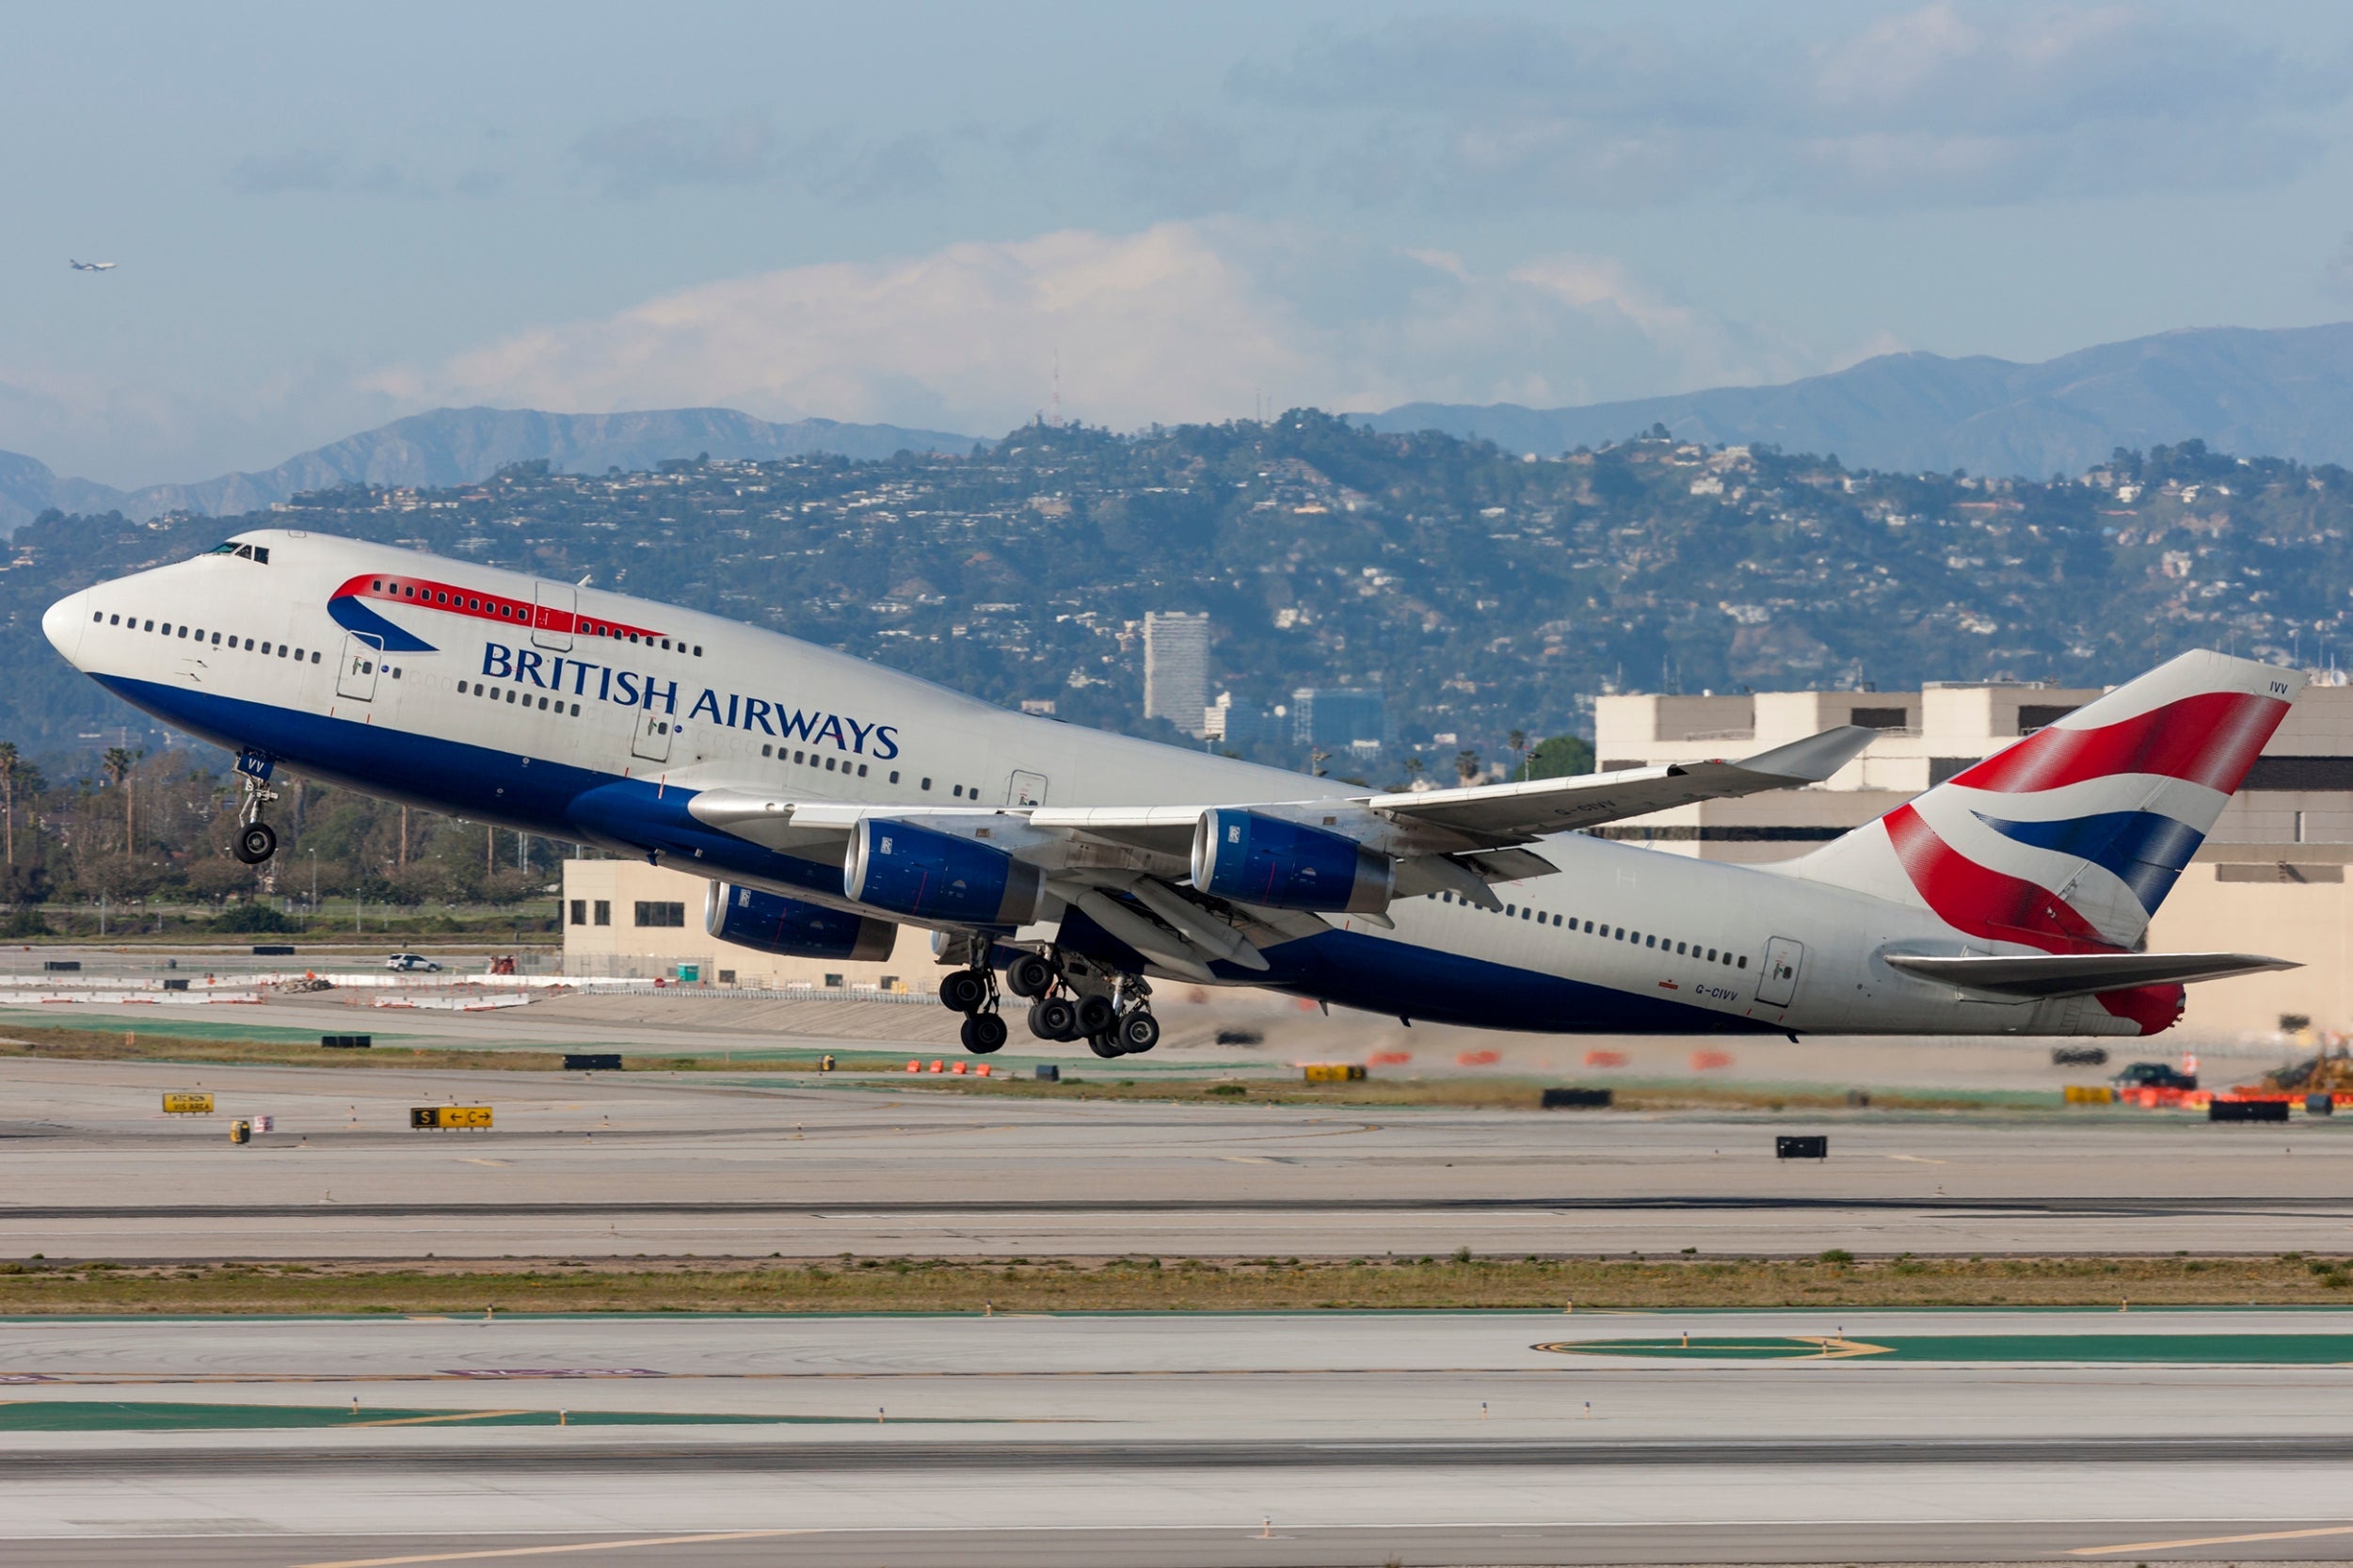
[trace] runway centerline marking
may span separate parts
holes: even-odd
[[[2080,1557],[2188,1548],[2224,1544],[2313,1538],[2353,1534],[2353,1526],[2332,1527],[2225,1536],[2140,1543],[2070,1549],[2067,1555]]]
[[[600,1551],[617,1551],[650,1547],[772,1539],[816,1533],[808,1529],[775,1528],[717,1533],[623,1539],[520,1547],[482,1549],[312,1562],[296,1568],[393,1568],[397,1565],[449,1562]]]

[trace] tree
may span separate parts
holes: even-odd
[[[1475,783],[1481,773],[1481,760],[1477,750],[1465,748],[1458,753],[1454,762],[1461,786],[1468,787]]]
[[[1593,771],[1594,758],[1592,744],[1577,736],[1565,734],[1548,738],[1538,744],[1524,765],[1523,774],[1529,780],[1582,775]]]
[[[13,867],[13,794],[21,762],[19,750],[13,742],[0,742],[0,810],[5,810],[5,863]]]
[[[125,851],[130,851],[134,847],[132,808],[133,795],[130,779],[136,759],[129,749],[118,746],[107,748],[101,762],[103,770],[109,782],[121,790],[124,807],[125,833]]]
[[[1517,758],[1517,763],[1513,772],[1513,778],[1526,778],[1528,734],[1524,729],[1514,728],[1508,732],[1507,743]]]

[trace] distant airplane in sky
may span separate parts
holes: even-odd
[[[70,258],[70,264],[74,270],[93,272],[101,272],[112,269],[118,264],[112,262],[93,262],[88,263]]]

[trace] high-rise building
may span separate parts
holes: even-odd
[[[1164,719],[1193,736],[1202,735],[1208,686],[1209,619],[1206,614],[1149,612],[1144,616],[1144,717]]]

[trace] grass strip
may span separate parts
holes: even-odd
[[[0,1314],[227,1314],[571,1312],[921,1313],[1505,1308],[1560,1310],[1734,1307],[2292,1305],[2353,1304],[2346,1260],[2289,1254],[2274,1257],[2062,1257],[1827,1259],[1478,1257],[1460,1252],[1450,1257],[1323,1259],[1014,1259],[999,1262],[888,1258],[571,1262],[246,1263],[126,1265],[42,1260],[0,1265]]]

